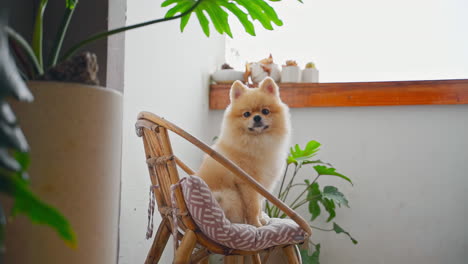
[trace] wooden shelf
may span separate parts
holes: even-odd
[[[324,83],[280,83],[280,93],[282,100],[291,108],[309,107],[379,106],[406,105],[429,105],[452,104],[468,104],[468,79],[462,79],[458,80],[405,81],[379,82]],[[229,84],[214,84],[210,86],[210,109],[225,109],[229,103]]]

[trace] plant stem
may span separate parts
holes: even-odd
[[[308,185],[302,193],[297,196],[295,200],[291,203],[291,207],[293,207],[298,200],[306,193],[310,186],[316,182],[321,175],[319,174],[310,185]]]
[[[60,27],[57,33],[56,39],[55,39],[53,48],[50,55],[49,65],[50,67],[54,67],[57,63],[58,58],[62,47],[63,41],[67,32],[69,24],[74,12],[75,8],[69,8],[67,7],[64,15],[61,22]],[[78,2],[77,0],[76,5]]]
[[[268,200],[267,200],[265,204],[266,212],[267,210],[267,215],[270,217],[272,217],[271,212],[271,208],[269,203]]]
[[[325,229],[317,227],[310,225],[311,228],[316,229],[321,231],[330,232],[335,230],[333,229]]]
[[[288,169],[290,164],[287,164],[286,168],[284,172],[282,181],[280,187],[278,195],[278,198],[281,199],[281,194],[284,183],[287,175]]]
[[[33,67],[29,61],[25,56],[24,52],[23,51],[17,42],[10,38],[8,42],[10,47],[11,47],[15,60],[18,65],[18,71],[21,75],[21,76],[24,80],[28,80],[33,78],[35,74]]]
[[[42,69],[43,67],[43,56],[42,52],[43,48],[42,49],[43,41],[43,20],[44,12],[48,2],[48,0],[41,0],[41,1],[37,10],[37,12],[35,20],[33,36],[32,41],[32,47],[37,59],[39,64]]]
[[[283,190],[284,183],[287,176],[287,174],[289,167],[290,164],[287,164],[283,175],[282,180],[278,194],[277,198],[281,200],[282,188]],[[275,206],[273,206],[271,212],[272,210],[272,217],[277,217],[279,213],[279,208],[278,208]],[[283,202],[285,201],[283,200],[282,200]]]
[[[40,65],[36,57],[32,48],[24,38],[12,29],[6,25],[5,30],[6,32],[11,39],[20,46],[27,56],[28,58],[32,63],[36,72],[40,75],[44,74],[43,73],[43,69]]]
[[[286,190],[285,188],[285,192],[288,191],[289,193],[289,189],[291,189],[296,186],[301,186],[302,185],[307,186],[307,184],[301,183],[296,183],[298,184],[294,184],[287,186]]]
[[[291,203],[291,208],[294,210],[298,208],[304,204],[308,202],[308,201],[309,200],[305,199],[303,200],[296,205],[292,204]]]
[[[79,49],[88,44],[97,40],[105,38],[112,35],[120,33],[126,31],[153,24],[172,20],[180,18],[191,13],[203,0],[198,0],[193,6],[186,11],[178,15],[172,17],[166,18],[157,19],[137,24],[122,27],[108,31],[98,33],[86,39],[75,45],[67,51],[61,60],[65,60],[69,58],[75,54]]]
[[[302,166],[302,163],[301,163],[297,166],[296,166],[292,177],[291,178],[284,193],[285,193],[283,198],[282,196],[282,200],[285,201],[289,193],[290,187],[296,176],[299,170]]]
[[[281,187],[280,190],[278,197],[281,201],[285,202],[285,201],[291,185],[300,167],[300,165],[295,165],[295,167],[293,175],[291,179],[287,185],[285,191],[283,192],[281,192]],[[276,207],[273,212],[273,214],[276,216],[274,217],[278,217],[280,212],[279,208]],[[282,188],[286,177],[286,172],[288,171],[285,171],[285,173],[283,177]]]

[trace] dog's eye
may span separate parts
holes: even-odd
[[[262,112],[264,115],[267,115],[271,112],[267,109],[263,109]]]
[[[246,112],[242,115],[245,117],[248,117],[252,114],[250,112]]]

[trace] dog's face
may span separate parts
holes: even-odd
[[[237,81],[232,85],[230,93],[231,100],[231,104],[225,115],[225,128],[230,129],[232,133],[247,134],[255,136],[269,134],[276,134],[278,135],[287,134],[289,125],[288,121],[289,115],[287,106],[281,102],[279,95],[278,87],[274,81],[270,78],[266,78],[263,82],[259,84],[259,87],[250,89],[242,84],[241,82]]]

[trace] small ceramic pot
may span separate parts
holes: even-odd
[[[299,67],[300,66],[285,66],[287,67],[283,67],[281,74],[281,82],[286,83],[297,83],[301,81],[301,71]]]
[[[242,82],[243,78],[244,72],[231,69],[223,69],[217,71],[212,74],[212,79],[217,83],[232,83],[237,80],[241,80]]]
[[[305,83],[317,83],[319,82],[319,78],[318,74],[319,74],[318,70],[315,68],[307,68],[302,71],[302,82]]]

